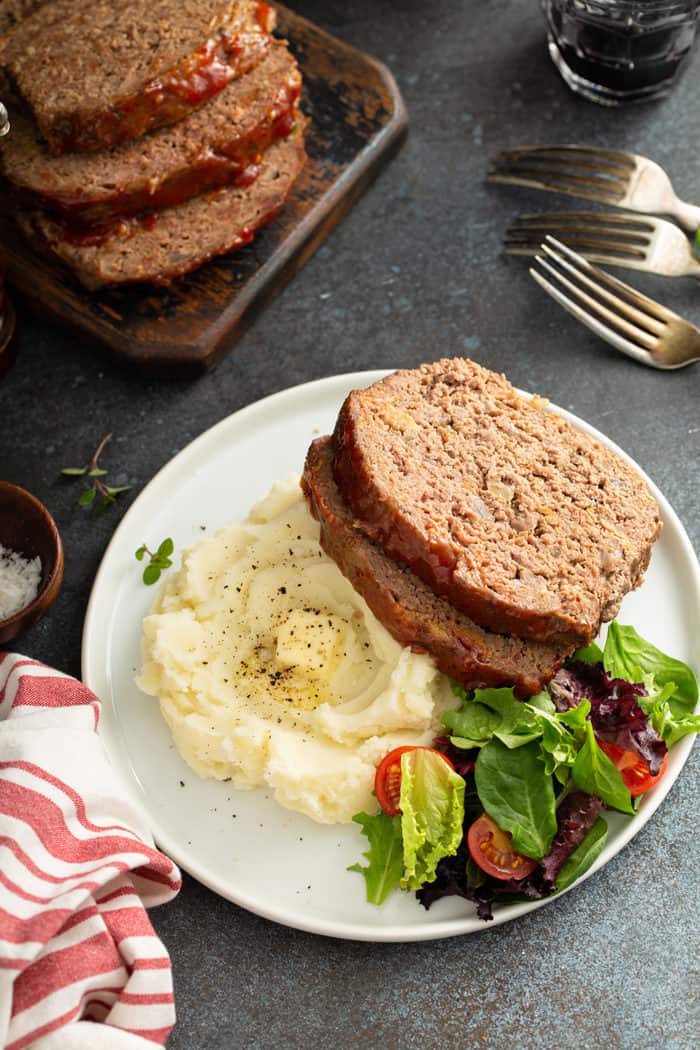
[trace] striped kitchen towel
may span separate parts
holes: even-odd
[[[127,799],[96,735],[101,704],[81,682],[17,654],[0,653],[0,1045],[8,1050],[64,1048],[135,1047],[164,1043],[175,1021],[171,967],[168,953],[154,932],[144,908],[171,900],[181,885],[176,865],[156,850],[140,813]]]

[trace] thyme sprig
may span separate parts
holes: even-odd
[[[130,489],[130,485],[118,486],[109,486],[102,479],[106,477],[108,471],[99,466],[99,459],[112,434],[108,433],[102,439],[95,450],[88,464],[83,467],[66,467],[61,470],[61,475],[69,477],[88,477],[92,482],[90,487],[83,490],[78,500],[79,505],[85,507],[91,507],[94,515],[99,514],[116,501],[118,495]]]
[[[174,544],[172,538],[165,538],[154,553],[144,544],[135,551],[135,556],[138,561],[142,561],[147,554],[149,558],[149,562],[144,569],[142,576],[143,582],[147,585],[151,585],[157,582],[163,570],[169,568],[172,564],[171,556],[174,550]]]

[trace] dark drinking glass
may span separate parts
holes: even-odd
[[[601,104],[612,106],[629,101],[641,101],[661,97],[669,91],[688,57],[694,44],[700,0],[545,0],[541,0],[547,23],[550,55],[565,81],[575,92]]]

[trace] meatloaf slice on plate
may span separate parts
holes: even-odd
[[[73,0],[55,0],[23,20],[4,37],[0,61],[16,93],[24,99],[52,153],[98,149],[140,136],[147,130],[177,122],[225,87],[229,81],[254,66],[268,49],[275,16],[270,8],[259,0],[99,0],[85,4]]]
[[[398,372],[364,390],[351,392],[340,411],[335,432],[335,478],[360,527],[392,557],[410,566],[429,586],[484,627],[533,639],[586,643],[596,635],[601,622],[614,617],[625,594],[640,583],[661,526],[658,508],[640,475],[615,453],[546,408],[542,399],[521,397],[504,377],[462,358]]]
[[[440,670],[467,688],[513,685],[522,698],[535,694],[549,680],[571,652],[571,648],[527,641],[486,631],[439,597],[409,569],[393,560],[356,528],[352,512],[340,495],[333,474],[333,446],[331,437],[322,437],[313,442],[307,456],[302,481],[302,487],[312,512],[321,525],[321,545],[394,638],[403,645],[429,652]]]
[[[5,33],[20,21],[28,16],[50,0],[0,0],[0,34]]]
[[[232,82],[210,101],[173,126],[161,128],[140,139],[91,153],[50,155],[43,146],[30,119],[14,114],[11,135],[0,143],[0,158],[5,175],[16,192],[72,225],[90,226],[173,205],[207,190],[236,182],[251,183],[258,173],[262,153],[277,139],[291,133],[295,105],[301,89],[301,78],[296,62],[282,41],[276,41],[264,59],[248,73]]]
[[[168,208],[144,219],[132,219],[121,222],[119,232],[100,244],[82,244],[68,236],[62,226],[41,211],[19,213],[18,220],[26,236],[69,265],[87,288],[138,282],[146,282],[162,285],[198,267],[213,257],[233,250],[249,243],[256,231],[274,216],[284,203],[305,161],[304,136],[298,134],[274,144],[265,154],[258,178],[248,187],[229,187],[196,197],[176,207]]]

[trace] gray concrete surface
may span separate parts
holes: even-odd
[[[698,549],[699,522],[700,367],[671,375],[647,370],[620,356],[573,323],[534,286],[524,264],[500,253],[500,237],[512,215],[546,207],[577,207],[571,200],[483,185],[488,158],[501,147],[523,143],[584,142],[645,152],[669,168],[680,193],[700,203],[700,53],[668,101],[617,111],[604,110],[571,96],[549,62],[537,0],[298,0],[297,9],[392,66],[411,115],[411,137],[398,157],[289,288],[265,312],[215,373],[189,383],[154,383],[135,378],[40,320],[21,312],[19,361],[0,385],[0,476],[26,486],[51,507],[67,548],[65,583],[52,613],[17,643],[22,651],[79,675],[81,627],[91,583],[110,534],[133,498],[160,467],[195,436],[239,407],[287,386],[338,372],[414,364],[443,355],[468,353],[526,389],[537,390],[598,426],[639,460],[674,505]],[[628,848],[576,892],[513,924],[449,941],[399,946],[335,942],[277,926],[238,909],[186,877],[180,898],[152,916],[173,957],[179,1019],[169,1050],[224,1050],[271,1046],[296,1048],[413,1047],[687,1050],[697,1038],[698,748],[663,806]],[[104,460],[116,482],[134,486],[107,515],[92,523],[75,504],[75,488],[58,477],[61,466],[82,462],[107,430],[115,434]],[[636,283],[700,324],[700,296],[695,282],[634,278]]]

